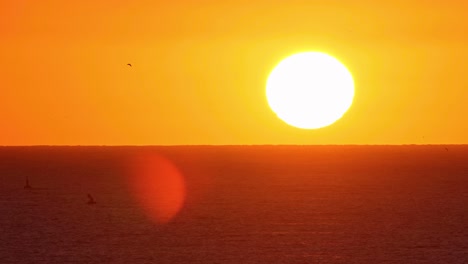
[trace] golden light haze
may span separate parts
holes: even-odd
[[[144,0],[124,1],[0,0],[0,145],[166,145],[201,144],[468,144],[468,77],[466,73],[468,57],[468,2],[462,1],[291,1],[148,1]],[[265,94],[265,85],[268,74],[281,59],[299,51],[323,51],[341,60],[353,74],[356,91],[353,105],[341,120],[331,126],[317,130],[302,130],[286,125],[269,109]]]

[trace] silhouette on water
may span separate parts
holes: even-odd
[[[88,200],[87,204],[90,205],[96,204],[96,202],[94,198],[88,193],[87,195],[88,199]]]
[[[32,189],[31,185],[29,183],[29,179],[30,178],[26,177],[26,182],[24,188],[25,189]]]

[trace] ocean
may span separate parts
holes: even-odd
[[[0,263],[149,263],[166,264],[191,263],[195,264],[254,263],[356,263],[364,264],[391,263],[468,263],[468,146],[431,146],[164,146],[142,147],[0,147]]]

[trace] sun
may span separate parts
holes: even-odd
[[[354,96],[354,83],[352,75],[346,67],[337,59],[327,54],[320,52],[302,52],[290,56],[282,60],[272,71],[268,77],[266,87],[266,95],[268,103],[273,112],[282,120],[286,123],[297,128],[308,129],[315,129],[325,127],[331,125],[343,116],[352,104]]]

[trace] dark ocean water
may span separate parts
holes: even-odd
[[[310,146],[306,147],[278,146],[237,147],[221,146],[213,147],[0,147],[0,263],[281,263],[468,263],[468,146]],[[158,180],[155,189],[159,193],[145,198],[165,197],[168,204],[182,202],[181,207],[160,205],[163,211],[178,212],[166,224],[151,215],[151,199],[144,205],[130,186],[136,174],[128,167],[135,156],[159,154],[176,167],[182,176],[184,191],[172,186],[178,181]],[[86,203],[88,192],[98,201],[93,206]],[[33,189],[23,189],[27,177]]]

